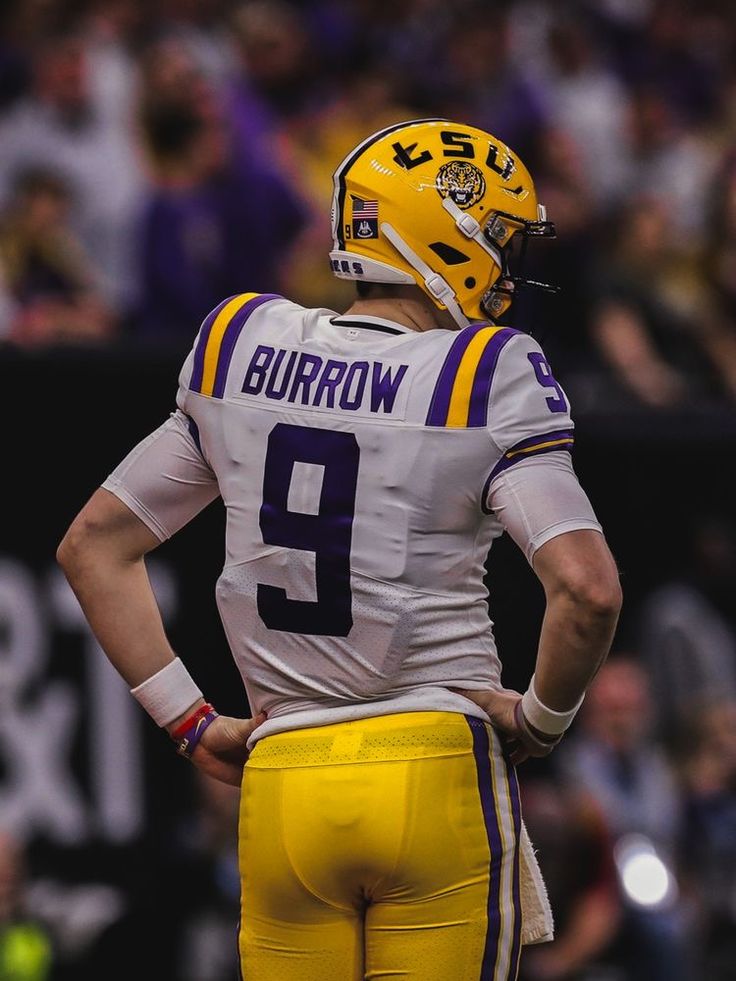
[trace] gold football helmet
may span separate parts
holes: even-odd
[[[512,267],[513,240],[521,240],[522,259],[528,237],[554,237],[555,229],[537,199],[532,178],[523,163],[504,143],[482,130],[443,119],[418,119],[390,126],[370,136],[350,152],[335,171],[332,216],[333,248],[329,256],[333,273],[340,278],[382,283],[417,284],[440,309],[447,309],[459,326],[501,316],[512,301],[514,291],[520,284],[555,289],[526,279]]]

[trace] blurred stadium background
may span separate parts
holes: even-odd
[[[557,913],[558,940],[523,956],[521,981],[732,981],[736,976],[736,51],[736,13],[732,0],[485,0],[245,0],[4,0],[0,14],[0,396],[3,456],[0,531],[0,981],[139,977],[147,981],[235,981],[238,895],[234,793],[202,780],[146,718],[98,652],[54,563],[55,546],[76,509],[132,444],[172,410],[178,369],[203,316],[223,297],[244,290],[283,292],[306,304],[345,309],[352,287],[331,277],[327,263],[331,171],[353,144],[384,124],[438,114],[484,127],[512,145],[532,172],[560,236],[533,259],[563,291],[516,305],[517,325],[533,328],[571,399],[577,426],[576,466],[602,521],[622,571],[625,605],[613,652],[567,738],[550,760],[526,763],[521,773],[524,809]],[[248,710],[213,605],[223,528],[221,511],[214,505],[150,562],[172,639],[209,697],[226,713]],[[502,538],[487,569],[491,605],[508,685],[527,684],[542,610],[540,587],[519,553]]]

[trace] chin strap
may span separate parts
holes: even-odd
[[[484,235],[481,226],[476,219],[466,212],[462,211],[454,201],[448,196],[442,200],[442,207],[452,216],[459,231],[467,238],[476,241],[493,259],[499,269],[499,275],[503,270],[503,259],[500,251],[491,244]]]
[[[409,264],[422,278],[425,286],[430,295],[446,307],[455,322],[462,328],[468,326],[470,321],[463,313],[457,301],[455,293],[445,279],[429,267],[414,251],[399,234],[392,225],[384,222],[380,226],[382,232],[396,249]]]

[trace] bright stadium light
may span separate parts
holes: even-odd
[[[677,895],[677,887],[674,876],[649,839],[641,835],[626,835],[616,843],[614,855],[621,884],[626,897],[633,905],[652,910],[671,907]]]

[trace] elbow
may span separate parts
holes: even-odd
[[[614,581],[604,584],[596,584],[584,597],[584,601],[591,615],[598,620],[614,623],[618,620],[622,606],[623,598],[620,583],[617,576]]]
[[[79,535],[73,524],[63,536],[57,547],[55,555],[56,561],[68,580],[73,576],[74,570],[78,565],[80,561],[80,556],[83,552],[83,546]]]
[[[81,517],[77,517],[70,526],[57,546],[55,555],[57,563],[70,583],[74,581],[80,574],[82,569],[88,564],[91,550],[91,541],[90,532],[85,521]]]
[[[601,535],[593,531],[581,530],[553,538],[542,546],[536,556],[535,570],[543,584],[548,602],[554,605],[563,618],[572,617],[576,622],[605,627],[615,626],[623,601],[618,568],[613,555]]]
[[[560,591],[566,602],[585,614],[588,619],[601,624],[615,624],[619,617],[623,602],[623,595],[617,569],[614,566],[610,568],[594,570],[589,569],[581,570],[566,577],[559,584]]]

